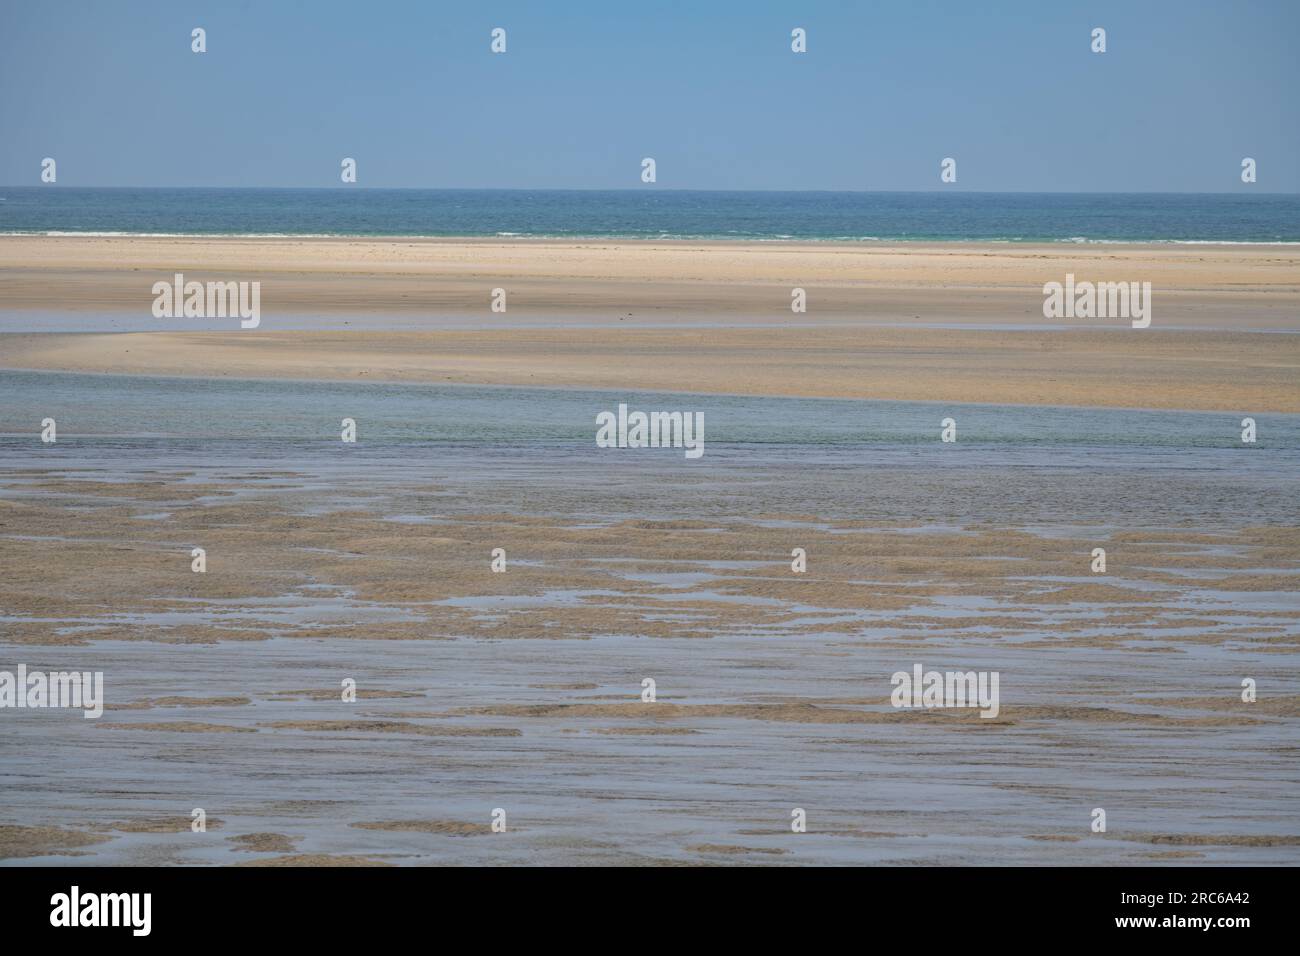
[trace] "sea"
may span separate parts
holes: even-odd
[[[0,234],[391,236],[521,237],[783,241],[830,241],[1282,243],[1300,243],[1300,194],[1270,194],[886,192],[661,190],[653,186],[627,190],[504,190],[378,189],[345,186],[323,189],[235,188],[84,188],[50,185],[0,188]]]

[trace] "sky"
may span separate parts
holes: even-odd
[[[911,0],[907,2],[738,0],[554,2],[273,0],[197,3],[184,0],[0,0],[0,185],[39,185],[42,159],[55,157],[62,186],[340,186],[340,160],[357,159],[357,186],[453,188],[641,188],[641,159],[656,159],[656,189],[938,190],[941,159],[957,159],[956,189],[986,191],[1300,192],[1300,0],[1119,0]],[[1258,182],[1241,183],[1242,158],[1256,159]],[[793,28],[807,30],[807,53],[790,51]],[[207,53],[190,51],[194,27],[206,29]],[[506,29],[506,53],[492,54],[490,32]],[[1093,28],[1106,29],[1107,52],[1091,52]]]

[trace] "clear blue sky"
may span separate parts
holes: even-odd
[[[658,188],[745,189],[936,189],[941,158],[958,159],[958,188],[970,190],[1300,192],[1300,0],[1029,0],[845,2],[492,2],[280,0],[196,3],[179,0],[0,0],[0,184],[38,184],[41,158],[57,159],[60,185],[339,186],[339,161],[356,157],[361,187],[638,188],[642,156],[658,161]],[[1259,161],[1259,183],[1247,188],[1238,177],[1244,155]],[[508,53],[489,52],[489,31],[498,25],[508,30]],[[790,53],[790,29],[807,28],[809,53]],[[1106,54],[1091,53],[1089,33],[1097,25],[1108,32]],[[190,30],[207,29],[208,53],[190,52]]]

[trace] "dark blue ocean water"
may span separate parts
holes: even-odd
[[[73,188],[53,185],[32,187],[0,187],[0,233],[249,234],[415,236],[506,236],[834,240],[1300,242],[1300,194],[1156,194],[765,192],[666,191],[657,189],[606,191],[307,189],[211,189]]]

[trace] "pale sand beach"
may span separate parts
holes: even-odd
[[[491,288],[507,288],[511,312],[543,314],[555,320],[591,315],[616,320],[686,321],[708,316],[744,323],[892,322],[906,325],[930,322],[1043,326],[1042,285],[1073,273],[1081,280],[1150,282],[1158,295],[1156,328],[1163,324],[1223,329],[1297,329],[1300,318],[1300,248],[1288,245],[885,243],[555,240],[70,236],[0,236],[0,301],[4,308],[150,312],[152,282],[183,272],[187,279],[262,281],[266,313],[445,313],[494,318],[488,307]],[[808,290],[808,313],[792,315],[790,289]],[[1104,320],[1060,320],[1091,329]]]
[[[217,333],[221,320],[170,320],[165,331],[124,334],[9,334],[0,339],[2,367],[163,375],[427,382],[689,391],[704,393],[1251,411],[1300,411],[1300,336],[1250,334],[1261,330],[1300,332],[1300,251],[1275,246],[924,245],[435,240],[71,237],[0,237],[0,302],[8,309],[67,314],[85,310],[127,315],[135,331],[165,324],[150,315],[152,283],[181,271],[187,278],[262,281],[261,327]],[[1151,281],[1153,288],[1153,325],[1134,330],[1125,319],[1044,319],[1042,285],[1071,273],[1095,281]],[[809,312],[791,313],[790,288],[807,290]],[[506,314],[488,310],[492,287],[509,292]],[[356,328],[340,331],[331,316],[356,316]]]

